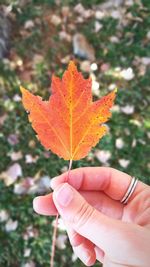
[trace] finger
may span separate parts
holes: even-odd
[[[50,194],[43,196],[39,196],[34,198],[33,203],[33,209],[38,213],[42,215],[47,215],[45,216],[52,215],[56,215],[58,211],[57,210],[53,201],[52,194],[51,192]]]
[[[69,238],[71,244],[75,253],[82,261],[82,262],[88,266],[90,266],[94,264],[96,259],[95,247],[93,243],[87,239],[76,232],[66,220],[65,223],[65,224]]]
[[[80,245],[84,243],[87,243],[87,239],[79,234],[73,229],[69,223],[65,221],[65,224],[69,239],[70,243],[72,246],[73,247],[79,246]],[[90,242],[89,240],[88,242]]]
[[[106,195],[102,192],[100,192],[80,191],[80,193],[86,200],[89,204],[98,210],[112,218],[118,219],[122,219],[123,207],[121,203],[114,200],[113,200]],[[41,196],[34,198],[33,203],[33,207],[36,212],[43,215],[56,215],[58,211],[57,210],[55,207],[55,205],[52,198],[52,193],[45,196]]]
[[[95,191],[102,191],[106,194],[113,199],[118,200],[122,199],[122,198],[127,190],[132,178],[127,174],[112,168],[100,167],[83,167],[85,168],[80,168],[70,171],[69,175],[68,176],[68,172],[56,177],[52,179],[51,183],[51,187],[54,189],[61,183],[67,182],[71,185],[76,189],[78,190]],[[132,199],[138,193],[144,189],[145,189],[146,185],[142,182],[138,182],[136,189],[132,195]]]
[[[104,253],[101,249],[97,247],[89,240],[77,233],[71,226],[68,222],[65,222],[67,232],[69,237],[70,243],[72,246],[74,248],[78,246],[81,246],[78,249],[78,253],[80,249],[81,250],[80,253],[81,256],[82,252],[84,246],[88,247],[89,251],[91,247],[91,254],[93,254],[93,249],[94,247],[96,258],[96,259],[102,263],[103,263]]]
[[[105,254],[104,254],[103,250],[102,250],[98,247],[96,245],[94,249],[96,254],[96,258],[99,262],[103,263],[104,262],[104,258]]]
[[[96,259],[96,256],[95,251],[93,246],[91,247],[90,247],[83,243],[84,244],[79,245],[81,246],[73,247],[74,254],[75,253],[86,266],[91,266],[95,263]]]

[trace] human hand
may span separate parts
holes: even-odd
[[[34,208],[36,212],[45,215],[55,215],[58,211],[65,222],[70,241],[74,251],[83,262],[89,266],[93,265],[96,259],[103,263],[105,267],[137,266],[142,267],[150,267],[150,255],[149,251],[150,237],[150,187],[141,182],[139,182],[127,205],[120,204],[120,200],[124,195],[131,181],[131,176],[111,168],[95,167],[78,168],[71,171],[68,179],[68,172],[52,179],[52,186],[54,192],[45,196],[41,196],[34,199]]]

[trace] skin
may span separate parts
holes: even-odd
[[[94,264],[96,260],[102,262],[104,267],[150,267],[150,187],[139,181],[134,192],[126,205],[121,204],[120,201],[124,195],[128,188],[132,178],[127,174],[112,168],[98,167],[86,167],[73,170],[69,173],[65,173],[52,179],[51,187],[53,188],[54,192],[44,196],[36,197],[33,202],[34,210],[38,213],[44,215],[56,215],[58,211],[66,225],[69,238],[74,251],[85,265],[90,266]]]

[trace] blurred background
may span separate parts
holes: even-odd
[[[37,140],[33,131],[21,102],[21,96],[19,88],[20,83],[33,92],[47,99],[51,91],[51,77],[53,73],[61,77],[70,59],[75,59],[85,77],[91,76],[93,82],[92,85],[93,99],[97,99],[118,87],[117,99],[112,111],[112,118],[108,124],[109,132],[89,154],[86,158],[80,161],[73,162],[73,168],[84,166],[110,166],[135,176],[149,184],[150,166],[150,80],[150,0],[110,0],[106,1],[94,0],[84,0],[80,1],[66,0],[62,1],[58,0],[0,0],[0,267],[49,267],[52,234],[54,219],[38,215],[33,212],[32,203],[34,196],[50,192],[49,186],[51,178],[67,170],[68,162],[45,150]],[[55,259],[55,267],[83,266],[72,251],[61,219],[60,218]],[[98,262],[95,266],[99,266]]]

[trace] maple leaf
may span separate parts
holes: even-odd
[[[111,116],[110,108],[112,107],[116,95],[114,91],[103,97],[99,100],[93,102],[91,88],[92,82],[90,78],[84,79],[81,73],[77,69],[73,61],[69,63],[68,69],[64,73],[62,79],[54,76],[52,78],[52,82],[51,87],[52,93],[48,101],[43,101],[41,97],[33,95],[27,90],[21,87],[21,91],[23,95],[22,101],[25,108],[28,112],[29,120],[32,124],[32,126],[36,133],[39,140],[46,149],[49,149],[55,153],[60,157],[62,157],[66,160],[78,160],[86,156],[90,149],[96,145],[100,138],[107,132],[107,128],[104,124]]]

